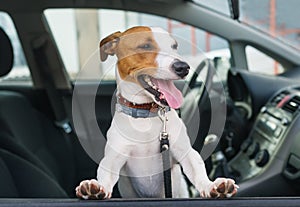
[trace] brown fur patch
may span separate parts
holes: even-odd
[[[154,38],[153,34],[150,28],[142,26],[137,26],[139,27],[134,27],[127,30],[122,33],[117,32],[110,35],[102,40],[100,44],[100,48],[101,60],[105,60],[107,57],[107,55],[111,55],[115,54],[118,58],[118,67],[119,73],[121,78],[128,81],[137,82],[136,78],[138,74],[142,71],[150,75],[155,73],[158,66],[156,59],[158,53],[160,49],[157,43]],[[150,48],[144,48],[142,47],[149,44]],[[118,39],[117,46],[115,41],[116,37]],[[112,48],[108,47],[112,46]]]
[[[135,27],[128,30],[123,33],[121,38],[117,49],[116,54],[118,58],[118,66],[120,77],[124,80],[134,81],[135,77],[134,76],[135,73],[140,72],[141,68],[145,73],[145,70],[152,70],[147,72],[149,74],[157,72],[152,69],[156,69],[158,65],[156,61],[157,54],[160,49],[157,43],[154,38],[152,31],[149,27]],[[143,49],[142,46],[147,44],[150,45],[150,49]]]
[[[100,57],[101,61],[105,61],[107,59],[108,55],[114,55],[115,53],[116,48],[118,44],[119,38],[122,34],[122,33],[118,31],[112,34],[101,40],[100,45],[99,43],[100,53]]]

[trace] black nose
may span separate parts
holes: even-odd
[[[172,68],[177,75],[182,78],[184,78],[189,72],[190,66],[185,62],[177,60],[178,61],[176,61],[172,64]]]

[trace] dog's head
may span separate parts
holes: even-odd
[[[173,80],[181,79],[185,78],[189,71],[189,65],[185,62],[183,62],[177,52],[177,42],[170,34],[161,28],[157,28],[138,26],[129,29],[123,32],[116,32],[103,39],[100,43],[100,57],[102,61],[105,61],[109,55],[116,55],[118,59],[118,71],[120,78],[126,81],[134,82],[147,91],[147,94],[157,103],[161,105],[167,105],[173,108],[179,108],[182,103],[183,99],[181,92],[174,85]]]

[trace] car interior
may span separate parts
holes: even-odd
[[[26,96],[19,92],[8,90],[1,90],[1,164],[2,182],[6,187],[1,189],[3,197],[63,197],[74,196],[74,189],[77,182],[81,180],[76,173],[75,165],[76,161],[72,148],[75,144],[73,139],[65,137],[58,127],[44,114],[37,110]],[[6,56],[1,56],[1,75],[7,74],[12,67],[13,59],[13,55],[12,46],[7,35],[1,29],[1,49]],[[41,191],[30,187],[34,179],[43,181],[36,183],[45,190]],[[68,171],[68,176],[64,173]]]
[[[13,71],[17,52],[14,41],[9,35],[9,31],[4,29],[0,22],[0,206],[96,206],[100,205],[109,206],[228,206],[279,206],[284,205],[295,206],[299,205],[300,184],[300,61],[299,44],[297,49],[288,46],[239,22],[238,6],[237,1],[229,1],[233,5],[232,18],[227,18],[191,1],[181,1],[155,0],[151,1],[137,0],[124,1],[68,0],[39,1],[1,0],[0,10],[8,14],[13,21],[30,73],[31,83],[9,81],[6,77]],[[123,199],[120,195],[116,184],[111,200],[99,201],[85,201],[76,198],[75,188],[82,180],[95,178],[99,161],[102,159],[106,133],[110,125],[115,98],[116,80],[73,80],[67,69],[46,11],[56,9],[63,11],[89,9],[93,11],[99,9],[138,12],[176,20],[225,39],[229,46],[230,58],[215,57],[196,60],[195,69],[189,80],[175,82],[183,92],[185,99],[183,106],[178,112],[186,125],[189,134],[194,137],[193,146],[205,159],[206,167],[210,178],[225,177],[233,178],[240,187],[236,196],[230,199],[201,199],[195,190],[190,186],[191,199]],[[280,73],[271,75],[249,70],[246,47],[252,47],[265,54],[283,68]],[[224,77],[216,79],[216,73],[212,72],[222,67],[221,60],[228,60],[230,66],[226,70]],[[202,70],[208,70],[202,82],[197,78]],[[99,135],[94,132],[103,134],[104,138],[99,142]],[[98,41],[94,48],[98,48]]]

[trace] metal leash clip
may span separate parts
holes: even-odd
[[[169,149],[169,135],[166,130],[166,124],[168,120],[167,116],[166,115],[166,109],[164,108],[160,108],[158,112],[158,114],[160,118],[163,123],[163,128],[161,133],[160,134],[161,148],[161,152],[165,151]]]

